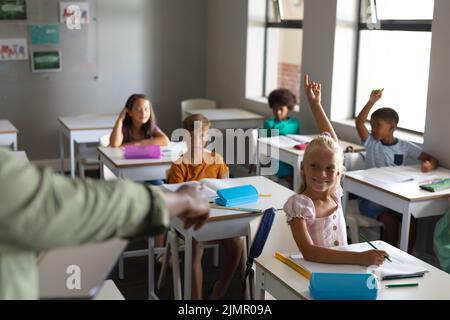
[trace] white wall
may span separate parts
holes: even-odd
[[[450,133],[450,127],[449,123],[450,117],[450,100],[449,96],[450,84],[450,39],[449,35],[450,31],[450,1],[446,0],[435,0],[433,27],[432,28],[432,37],[430,70],[428,92],[428,98],[424,140],[424,149],[431,154],[436,155],[443,166],[450,168],[450,147],[447,143]]]
[[[189,97],[205,95],[206,60],[205,1],[201,0],[98,0],[98,71],[99,79],[77,79],[62,81],[47,80],[30,72],[28,62],[9,62],[18,65],[23,64],[23,73],[20,81],[0,75],[0,118],[8,118],[19,130],[19,149],[25,150],[31,160],[59,158],[57,129],[59,116],[72,116],[88,113],[119,113],[130,93],[139,92],[148,94],[154,104],[161,128],[169,132],[178,125],[181,100]],[[56,22],[57,0],[32,0],[45,2],[52,9],[39,13],[51,17],[48,22]],[[63,56],[63,77],[68,78],[65,73]]]

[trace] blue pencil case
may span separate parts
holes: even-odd
[[[312,298],[316,300],[377,300],[378,283],[377,279],[373,274],[367,273],[356,274],[352,273],[312,273],[310,279],[310,293]]]
[[[216,200],[216,204],[223,206],[229,207],[233,207],[249,203],[254,203],[258,201],[259,194],[256,188],[252,185],[245,185],[241,186],[221,189],[217,190],[218,197]]]

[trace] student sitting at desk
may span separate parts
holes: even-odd
[[[161,131],[157,125],[156,117],[152,106],[148,97],[142,94],[133,94],[128,99],[116,122],[110,137],[110,147],[119,147],[123,145],[155,145],[166,146],[170,141],[168,137]],[[160,247],[164,246],[164,236],[157,236],[155,239],[155,246]],[[148,182],[153,185],[161,185],[165,182],[161,180],[153,180]]]
[[[434,170],[438,167],[438,161],[427,153],[423,152],[421,148],[410,142],[395,138],[394,133],[399,121],[399,117],[396,111],[390,108],[381,108],[372,113],[370,123],[372,131],[370,135],[366,127],[365,123],[370,111],[378,100],[382,97],[383,90],[372,90],[369,100],[356,119],[356,127],[359,135],[366,149],[366,169],[376,167],[397,166],[404,165],[407,158],[422,161],[422,171],[426,172]],[[384,223],[383,240],[392,245],[397,246],[399,234],[398,233],[400,223],[402,218],[401,214],[382,206],[367,199],[358,198],[359,209],[362,214],[380,221]],[[416,227],[416,221],[414,217],[411,217],[411,225],[410,238],[408,252],[411,252],[414,244]]]
[[[195,114],[186,118],[183,122],[183,126],[190,134],[190,140],[187,141],[188,145],[188,152],[181,157],[177,162],[172,165],[168,179],[170,183],[180,183],[190,181],[197,181],[204,178],[213,178],[224,179],[229,177],[229,170],[222,157],[216,153],[211,153],[204,149],[207,141],[207,135],[210,125],[209,119],[200,114]],[[208,298],[213,299],[219,299],[224,296],[236,270],[239,264],[242,253],[242,243],[239,237],[224,239],[219,241],[224,247],[225,265],[217,281],[216,281]],[[193,239],[192,294],[192,299],[202,299],[202,291],[203,273],[201,264],[203,253],[203,248],[202,244]],[[195,127],[196,122],[198,127]]]
[[[306,75],[304,84],[310,107],[320,131],[325,133],[311,141],[306,149],[301,166],[301,184],[299,193],[289,198],[284,207],[294,238],[304,258],[313,262],[340,264],[380,265],[388,255],[384,250],[370,250],[362,252],[353,252],[330,249],[334,247],[347,245],[346,227],[341,204],[342,189],[339,182],[342,172],[342,151],[338,143],[336,134],[321,105],[321,84],[309,81],[308,75]]]
[[[149,99],[145,95],[139,94],[133,94],[128,99],[124,108],[121,112],[116,122],[110,137],[110,147],[117,147],[128,144],[139,145],[155,145],[166,146],[170,141],[168,137],[158,128],[154,111]]]
[[[273,129],[279,130],[279,135],[298,134],[300,133],[300,122],[295,118],[289,117],[289,113],[294,107],[296,103],[296,98],[294,94],[287,89],[278,89],[271,92],[268,98],[269,105],[272,110],[274,118],[265,120],[264,127],[267,131],[267,136],[270,137]],[[292,187],[293,181],[293,170],[292,166],[284,162],[280,162],[277,177],[286,179]]]

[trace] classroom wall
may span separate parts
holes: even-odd
[[[450,128],[449,124],[450,114],[450,101],[449,97],[450,81],[450,39],[449,35],[450,29],[450,1],[446,0],[435,0],[434,15],[432,30],[432,37],[430,69],[428,92],[427,111],[425,129],[424,142],[425,150],[437,157],[443,166],[450,168],[450,147],[445,142],[450,135]]]
[[[59,155],[57,129],[59,116],[73,116],[90,113],[119,113],[129,95],[136,92],[149,94],[155,107],[160,126],[164,130],[170,132],[178,126],[181,99],[205,95],[206,65],[205,0],[97,0],[98,79],[77,76],[72,80],[64,68],[64,55],[62,75],[50,76],[31,74],[28,61],[22,62],[7,62],[16,72],[13,78],[0,75],[0,118],[8,118],[19,130],[19,148],[26,151],[30,159],[57,159]],[[33,6],[36,1],[43,1],[47,9],[38,14],[55,17],[58,0],[33,0]],[[66,81],[57,81],[62,77]]]

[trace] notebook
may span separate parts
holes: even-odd
[[[358,265],[334,264],[329,264],[313,262],[305,260],[300,253],[293,253],[283,254],[277,253],[292,263],[298,270],[295,270],[301,273],[307,278],[313,273],[374,273],[379,279],[384,280],[402,278],[416,277],[420,276],[429,271],[422,266],[416,264],[412,261],[407,260],[403,257],[397,257],[394,255],[390,254],[390,258],[392,262],[386,260],[380,267],[367,267]],[[372,248],[367,244],[363,242],[358,244],[354,244],[338,249],[359,252],[369,250]],[[379,249],[390,252],[378,241],[373,241]]]
[[[129,242],[121,239],[113,239],[108,241],[83,245],[81,246],[55,249],[40,255],[38,261],[39,283],[39,293],[40,299],[91,299],[95,297],[102,287],[105,280],[110,274],[120,256]],[[70,287],[70,285],[79,282],[79,286]],[[76,275],[80,275],[76,282]]]
[[[186,185],[198,185],[203,184],[204,187],[202,191],[203,195],[207,198],[209,202],[214,202],[218,197],[217,190],[221,189],[226,188],[241,186],[242,184],[238,182],[233,182],[221,179],[216,179],[206,178],[198,181],[193,181],[176,184],[163,184],[163,188],[174,192],[178,190],[181,186]]]
[[[443,190],[448,189],[450,188],[450,178],[446,178],[448,179],[437,179],[437,180],[430,183],[425,184],[421,184],[420,187],[421,188],[428,191],[435,192]]]

